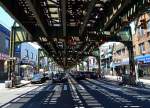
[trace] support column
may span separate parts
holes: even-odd
[[[135,84],[136,83],[136,79],[135,68],[135,63],[134,58],[133,45],[131,40],[130,42],[128,42],[127,46],[129,54],[129,58],[130,70],[130,84]]]
[[[15,70],[15,59],[13,59],[14,57],[15,43],[15,31],[14,27],[12,27],[10,37],[10,43],[9,56],[10,57],[8,61],[8,80],[13,80],[11,79],[11,75]]]
[[[89,66],[89,57],[87,60],[87,71],[89,72],[90,71]]]
[[[131,27],[128,25],[129,26],[125,27],[126,34],[127,32],[129,36],[129,40],[127,41],[122,42],[124,43],[124,44],[128,49],[129,59],[130,71],[129,80],[126,82],[131,85],[135,85],[136,84],[136,80],[135,65],[134,56],[133,47],[132,36]]]
[[[97,59],[98,67],[98,71],[97,74],[99,78],[101,74],[101,60],[99,56],[97,56],[96,59]]]

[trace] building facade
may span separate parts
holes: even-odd
[[[150,76],[150,18],[149,14],[145,13],[145,14],[139,17],[138,20],[137,20],[133,22],[135,27],[133,27],[131,26],[134,31],[133,31],[134,33],[132,35],[133,45],[134,57],[135,63],[137,63],[139,67],[139,68],[143,70],[145,76]],[[126,68],[127,71],[129,71],[129,60],[128,51],[127,47],[126,47],[121,43],[116,45],[115,45],[113,53],[113,62],[114,62],[116,66],[121,67],[121,66]]]
[[[7,67],[4,65],[7,65],[5,61],[8,59],[9,55],[9,45],[10,35],[10,31],[2,25],[0,23],[0,80],[6,80],[7,78],[7,71],[5,70],[8,70],[4,68]]]
[[[110,65],[112,61],[112,56],[113,44],[112,44],[105,46],[101,46],[100,49],[100,54],[101,64],[100,62],[101,66],[101,71],[106,74],[112,74],[111,71],[111,66]]]
[[[20,50],[20,56],[19,71],[19,77],[20,75],[22,79],[23,78],[27,80],[31,78],[33,73],[34,73],[38,70],[36,70],[38,63],[38,48],[36,48],[29,43],[27,42],[23,43],[21,43],[18,47]]]

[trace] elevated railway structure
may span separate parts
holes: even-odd
[[[129,50],[129,54],[131,70],[131,75],[134,75],[134,69],[133,50],[131,32],[129,25],[131,21],[135,20],[137,18],[145,12],[149,12],[150,0],[0,0],[0,4],[17,22],[21,27],[27,34],[26,41],[36,41],[47,51],[49,56],[53,58],[57,64],[66,69],[71,67],[75,65],[88,55],[90,55],[93,50],[97,48],[102,44],[106,42],[112,41],[121,42],[125,44]]]

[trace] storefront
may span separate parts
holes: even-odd
[[[139,66],[139,68],[143,70],[144,74],[144,76],[149,77],[150,77],[150,54],[147,54],[143,55],[135,57],[135,59]]]
[[[150,77],[150,54],[146,54],[144,55],[136,56],[135,58],[135,62],[139,65],[138,66],[140,70],[141,68],[144,73],[145,78],[146,77]],[[115,63],[115,68],[121,68],[119,69],[125,68],[125,69],[129,74],[130,68],[129,63],[129,59],[123,59],[121,62],[117,63]]]

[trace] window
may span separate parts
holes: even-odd
[[[5,41],[5,48],[8,49],[9,47],[9,40],[7,38]]]
[[[125,52],[125,48],[122,49],[122,53],[124,56]]]
[[[144,35],[144,29],[141,29],[141,26],[139,29],[139,33],[142,38]]]
[[[118,50],[117,53],[119,55],[121,55],[121,50]]]
[[[33,52],[31,52],[31,59],[33,59]]]
[[[136,55],[136,50],[134,45],[133,48],[134,55]]]
[[[144,43],[140,43],[142,44],[139,44],[140,54],[144,53],[142,52],[145,51]]]
[[[147,32],[150,32],[150,21],[148,21],[147,24]]]
[[[149,47],[148,52],[150,52],[150,40],[148,41]]]

